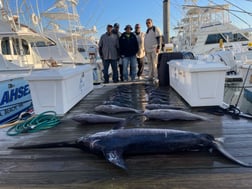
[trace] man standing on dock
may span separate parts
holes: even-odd
[[[159,28],[153,25],[152,19],[148,18],[146,21],[147,29],[148,27],[144,40],[144,46],[146,54],[147,60],[148,58],[149,72],[149,80],[153,80],[156,81],[157,79],[157,61],[158,53],[160,52],[161,44],[161,36],[162,36]]]
[[[119,56],[117,61],[119,69],[119,76],[121,81],[123,81],[123,68],[122,61],[120,57],[120,54],[118,54]],[[118,37],[119,39],[122,33],[119,31],[120,25],[117,23],[115,23],[113,28],[112,33],[117,35]]]
[[[143,72],[144,68],[144,59],[145,55],[144,46],[144,41],[145,33],[140,31],[142,30],[141,29],[140,24],[136,24],[135,27],[135,32],[134,32],[137,38],[138,44],[139,45],[139,49],[136,55],[138,64],[138,70],[137,74],[139,81],[141,78],[141,76]]]
[[[124,29],[125,31],[121,36],[119,40],[120,48],[120,54],[122,59],[123,67],[123,79],[127,81],[128,81],[128,65],[130,65],[130,73],[131,81],[134,81],[136,76],[136,67],[137,63],[136,54],[137,53],[139,48],[137,39],[135,35],[132,31],[132,29],[131,25],[126,25],[125,29]]]
[[[112,30],[113,26],[109,24],[108,26],[107,24],[107,32],[102,35],[99,41],[99,52],[100,56],[103,61],[103,65],[104,67],[103,71],[104,77],[104,83],[109,83],[109,76],[108,71],[110,63],[112,68],[113,81],[114,83],[118,82],[118,77],[117,60],[119,56],[118,54],[119,52],[119,39],[117,35],[112,33]]]

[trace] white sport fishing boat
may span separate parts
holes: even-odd
[[[215,52],[221,49],[230,50],[239,48],[240,51],[247,51],[251,48],[251,44],[248,36],[246,36],[244,31],[233,25],[230,19],[230,15],[229,10],[230,5],[228,4],[218,5],[198,6],[194,3],[191,5],[185,5],[184,8],[186,11],[184,17],[176,28],[175,28],[178,32],[178,34],[174,41],[177,51],[188,51],[192,52],[197,55],[207,55],[211,53]],[[222,43],[220,48],[220,42]]]
[[[24,68],[22,70],[29,69],[48,68],[49,66],[44,63],[41,56],[36,52],[36,47],[44,47],[55,46],[56,44],[54,41],[39,33],[35,31],[27,26],[20,23],[19,22],[18,16],[14,15],[10,17],[3,7],[1,10],[2,14],[0,16],[0,25],[1,23],[0,34],[1,47],[0,51],[4,59],[7,60],[6,64],[1,64],[1,71],[9,70],[10,68],[8,63],[13,64],[20,68]]]
[[[1,80],[0,85],[1,91],[0,95],[1,100],[0,109],[0,123],[5,123],[17,117],[21,112],[26,111],[32,107],[37,107],[33,110],[38,114],[42,106],[44,110],[52,110],[57,112],[55,113],[63,114],[66,112],[82,98],[90,92],[93,88],[92,68],[90,64],[84,64],[87,62],[79,62],[73,61],[72,57],[65,51],[64,55],[52,49],[62,48],[54,40],[46,36],[44,33],[38,32],[27,25],[20,23],[19,15],[13,15],[9,6],[8,1],[0,0],[0,6],[1,11],[0,20],[0,43],[1,41],[0,52],[1,56],[0,61],[0,68]],[[38,89],[45,88],[52,92],[57,88],[54,87],[66,83],[70,84],[74,77],[77,87],[72,84],[62,88],[61,93],[67,95],[69,103],[65,105],[63,110],[57,108],[58,105],[63,103],[58,101],[61,97],[54,98],[56,94],[52,94],[52,99],[46,95],[40,97],[38,93],[42,92]],[[31,14],[32,23],[38,26],[39,19],[35,14]],[[45,84],[44,82],[48,76],[49,73],[50,76],[49,83]],[[47,103],[56,105],[53,107],[44,106]],[[37,86],[32,88],[31,86],[34,82]],[[71,96],[65,91],[72,91]],[[34,81],[35,75],[38,77]],[[55,77],[51,74],[55,73]],[[45,54],[47,53],[44,52],[54,52]],[[41,107],[36,106],[39,104]]]
[[[71,62],[82,63],[90,63],[90,59],[88,50],[90,46],[97,48],[95,42],[91,43],[91,36],[97,32],[95,27],[88,29],[81,25],[79,15],[77,11],[78,0],[56,0],[55,3],[40,14],[44,26],[43,31],[45,35],[49,36],[56,41],[59,46],[64,48],[68,55],[72,59]]]
[[[60,61],[64,64],[70,64],[74,62],[76,64],[91,63],[93,70],[94,83],[98,84],[102,82],[101,81],[102,65],[98,58],[98,46],[96,41],[94,35],[97,31],[95,25],[91,28],[86,28],[80,24],[80,17],[78,13],[77,8],[79,1],[77,0],[56,0],[50,7],[45,10],[41,12],[40,17],[44,25],[43,32],[46,36],[50,36],[50,38],[54,39],[58,45],[58,47],[53,49],[48,52],[44,52],[44,49],[38,49],[43,56],[47,56],[49,52],[49,54],[54,54],[55,51],[58,51],[59,56],[58,57],[54,55],[54,58],[58,61]],[[66,55],[66,53],[68,58],[65,58],[63,62],[61,57]]]
[[[31,95],[29,86],[28,82],[24,78],[30,74],[32,69],[48,69],[49,67],[41,61],[41,57],[37,54],[33,47],[39,44],[44,46],[55,45],[53,41],[19,22],[19,18],[17,15],[13,15],[9,12],[7,12],[6,6],[8,6],[7,2],[2,0],[0,3],[1,14],[0,17],[0,40],[1,44],[0,49],[0,98],[0,124],[6,123],[11,121],[19,117],[22,112],[31,111],[33,107]]]

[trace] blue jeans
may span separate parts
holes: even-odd
[[[131,80],[135,80],[136,74],[137,61],[136,56],[131,56],[129,57],[124,57],[122,58],[123,70],[123,74],[124,80],[126,80],[127,82],[128,78],[128,65],[130,65],[130,74]]]
[[[104,70],[103,68],[104,80],[105,82],[109,82],[109,76],[108,71],[110,63],[112,68],[112,73],[113,81],[116,82],[118,81],[118,73],[117,64],[117,60],[113,60],[109,59],[110,60],[103,60],[103,62]]]

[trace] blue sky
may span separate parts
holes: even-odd
[[[101,34],[105,32],[107,24],[113,24],[117,21],[120,25],[120,31],[123,33],[125,25],[130,24],[133,26],[137,23],[140,23],[142,27],[142,31],[146,31],[146,27],[145,22],[147,18],[152,18],[154,22],[154,25],[158,26],[162,32],[163,18],[163,0],[97,0],[79,0],[78,12],[80,13],[81,24],[90,29],[94,25],[98,28],[97,38],[99,38]],[[214,4],[225,4],[229,2],[235,4],[246,11],[252,13],[252,0],[198,0],[198,5],[203,6],[209,5],[211,1],[213,5]],[[183,0],[170,0],[170,5],[171,9],[170,13],[171,21],[171,28],[175,27],[184,13],[182,7],[185,1]],[[29,0],[33,3],[38,1],[40,6],[41,11],[45,10],[55,2],[54,0]],[[247,14],[236,12],[232,12],[243,19],[248,22],[252,25],[252,16]],[[232,22],[242,28],[248,28],[248,26],[234,16],[231,16]],[[240,9],[234,6],[231,6],[231,9],[235,11],[241,11]],[[175,34],[172,30],[171,35]]]
[[[99,31],[99,35],[105,32],[105,28],[108,23],[112,24],[118,22],[121,26],[120,30],[123,31],[125,25],[130,24],[133,26],[137,23],[140,23],[142,27],[142,31],[146,30],[145,20],[149,17],[153,19],[155,25],[162,29],[163,21],[163,14],[162,12],[163,0],[103,0],[79,0],[80,5],[79,7],[79,11],[83,25],[89,26],[96,25]],[[171,18],[171,28],[175,27],[183,14],[182,5],[184,4],[184,0],[170,0],[170,4],[171,10],[170,14]],[[247,11],[252,13],[252,1],[246,0],[227,0],[229,1],[221,0],[212,0],[212,5],[213,3],[220,4],[225,4],[229,2],[235,4],[241,8]],[[236,12],[232,12],[241,17],[252,25],[252,16],[247,14]],[[233,23],[243,28],[247,28],[248,26],[240,21],[239,19],[234,16],[231,16]],[[207,0],[198,0],[198,4],[204,6],[208,5],[211,2]],[[231,9],[241,11],[238,7],[231,6]],[[171,31],[171,35],[175,33]]]

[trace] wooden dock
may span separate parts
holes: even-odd
[[[58,188],[74,189],[79,188],[92,188],[97,189],[101,188],[118,189],[138,189],[142,188],[147,189],[167,188],[186,189],[235,188],[252,188],[252,168],[245,168],[231,162],[217,153],[198,152],[163,155],[133,156],[126,159],[126,163],[128,167],[128,171],[124,171],[112,165],[102,158],[91,154],[85,153],[77,149],[66,148],[46,149],[12,150],[7,148],[10,146],[62,141],[74,139],[87,134],[108,130],[114,127],[110,124],[82,125],[70,119],[71,117],[80,113],[94,113],[94,107],[112,99],[119,86],[125,85],[130,91],[131,103],[127,104],[143,111],[145,106],[149,100],[146,88],[153,87],[143,82],[136,82],[135,84],[127,83],[108,84],[103,87],[95,89],[78,104],[66,115],[61,119],[61,123],[56,127],[48,130],[30,134],[23,134],[13,137],[5,135],[8,128],[0,129],[0,188],[14,189],[21,189],[34,188],[38,189],[49,188],[53,189]],[[245,162],[252,162],[252,121],[242,118],[237,120],[232,119],[230,115],[217,115],[205,112],[200,109],[186,109],[208,118],[208,121],[171,121],[167,122],[153,121],[147,121],[143,118],[130,121],[127,127],[167,128],[212,134],[216,137],[223,137],[225,149],[237,158]],[[164,87],[159,90],[167,91],[171,104],[185,108],[189,108],[186,104],[173,90],[168,87]],[[131,114],[118,114],[112,116],[122,117],[126,117]]]

